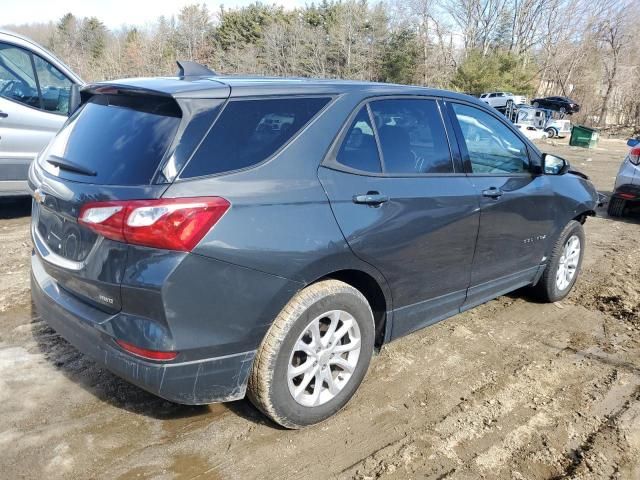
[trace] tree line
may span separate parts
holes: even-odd
[[[245,73],[263,75],[341,78],[423,85],[460,91],[476,95],[486,91],[509,91],[530,96],[567,95],[583,106],[575,120],[592,125],[640,125],[640,7],[640,0],[387,0],[375,2],[364,0],[323,0],[294,10],[257,2],[246,7],[213,11],[203,4],[188,5],[171,17],[160,17],[150,25],[108,29],[97,17],[79,18],[69,12],[54,22],[9,27],[33,38],[50,49],[88,81],[137,76],[166,75],[176,73],[175,59],[195,60],[223,74]]]

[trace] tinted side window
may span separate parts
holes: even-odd
[[[434,100],[408,99],[375,100],[370,104],[375,121],[380,141],[385,173],[450,173],[454,171],[447,138],[442,120],[437,104]]]
[[[182,179],[220,173],[240,169],[259,163],[272,155],[299,131],[329,102],[329,98],[283,98],[278,99],[242,100],[229,102],[207,136],[181,174]]]
[[[0,43],[0,96],[19,102],[32,107],[40,108],[40,100],[35,79],[35,75],[32,66],[30,53],[20,48],[8,44]]]
[[[453,107],[460,126],[470,159],[473,173],[495,173],[499,174],[512,173],[522,173],[528,171],[528,157],[526,145],[513,131],[493,116],[479,109],[465,105],[453,103]]]
[[[70,90],[73,83],[53,65],[34,54],[34,63],[39,82],[42,99],[42,108],[47,111],[64,114],[68,114]]]
[[[373,129],[370,120],[366,106],[361,108],[359,112],[354,119],[341,146],[336,158],[337,162],[341,164],[358,170],[377,173],[381,172],[380,160]]]

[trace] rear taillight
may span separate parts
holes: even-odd
[[[632,148],[629,154],[629,158],[631,162],[635,165],[639,165],[640,163],[640,147],[635,147],[633,148]]]
[[[619,192],[615,195],[617,196],[624,199],[630,200],[634,200],[636,197],[636,195],[629,193]]]
[[[142,348],[128,342],[121,340],[116,340],[116,343],[124,350],[131,354],[147,359],[161,361],[167,361],[172,360],[176,358],[179,352],[171,351],[159,351]]]
[[[226,199],[219,197],[195,197],[188,198],[120,201],[110,202],[93,202],[85,204],[81,209],[78,222],[106,238],[127,243],[172,250],[191,251],[226,212],[231,205]]]

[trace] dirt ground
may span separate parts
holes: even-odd
[[[582,275],[570,297],[558,304],[534,304],[523,291],[511,294],[388,345],[374,359],[359,393],[340,414],[320,425],[301,431],[285,431],[270,423],[246,401],[202,407],[186,407],[165,402],[130,385],[97,366],[60,338],[31,312],[28,279],[30,244],[28,233],[28,204],[21,202],[0,206],[0,478],[192,479],[339,478],[537,479],[564,478],[596,479],[609,478],[640,479],[640,219],[610,220],[604,211],[586,222],[587,248]],[[568,158],[574,167],[590,175],[601,192],[610,192],[619,165],[627,149],[623,141],[602,139],[597,150],[569,148],[564,141],[542,143],[540,147]]]

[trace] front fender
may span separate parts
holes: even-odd
[[[587,178],[572,173],[568,173],[564,175],[554,176],[549,176],[549,182],[554,194],[554,210],[553,229],[549,236],[549,240],[547,247],[546,256],[549,256],[560,234],[566,225],[572,220],[585,216],[595,216],[595,211],[599,201],[598,193],[592,182]]]

